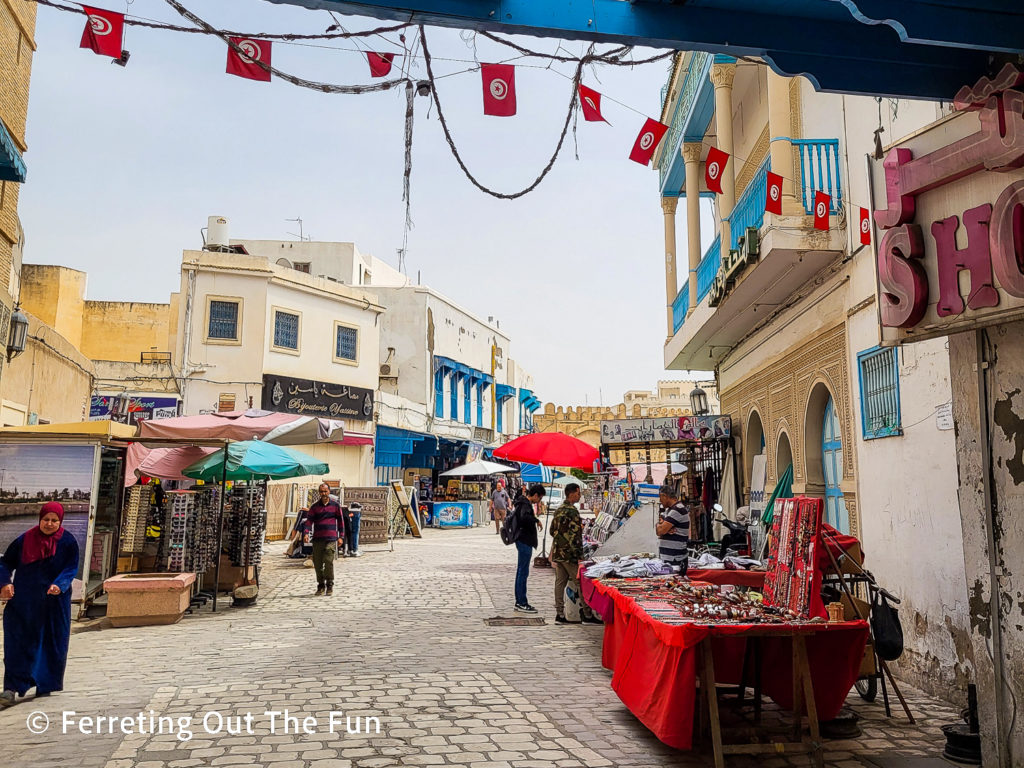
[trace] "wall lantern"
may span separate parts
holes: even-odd
[[[691,392],[689,396],[692,410],[694,415],[705,415],[709,413],[708,400],[706,392],[697,385]]]
[[[8,362],[25,351],[29,326],[29,321],[25,314],[21,311],[20,307],[16,306],[10,320],[10,324],[7,348],[7,358]]]

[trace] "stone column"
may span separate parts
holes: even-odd
[[[791,127],[792,107],[790,97],[790,79],[777,74],[769,68],[767,72],[767,84],[770,146],[769,150],[771,171],[783,177],[782,190],[782,210],[784,215],[796,215],[802,212],[802,200],[799,187],[793,180],[799,176],[794,164],[794,148],[789,139],[796,138],[791,135]]]
[[[697,269],[702,258],[700,236],[700,180],[699,167],[703,146],[699,143],[684,143],[681,150],[685,166],[685,182],[687,213],[687,224],[689,305],[688,314],[693,312],[698,302]]]
[[[734,151],[733,133],[732,88],[736,70],[735,63],[716,63],[711,66],[710,78],[715,90],[715,119],[717,138],[717,147],[731,156],[722,174],[722,194],[718,197],[720,220],[721,253],[725,256],[731,247],[731,236],[730,225],[727,219],[731,214],[735,205],[735,179],[736,159],[733,155]]]
[[[673,306],[677,293],[676,239],[675,215],[677,207],[678,197],[662,197],[661,203],[664,215],[665,263],[667,314],[667,337],[671,338],[674,334]]]

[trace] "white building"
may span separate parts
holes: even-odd
[[[482,320],[439,293],[425,286],[373,287],[386,311],[381,326],[377,464],[379,481],[404,475],[403,468],[428,469],[437,466],[437,459],[454,457],[471,441],[490,447],[531,428],[532,414],[541,404],[532,391],[532,378],[510,358],[510,339],[492,319]]]
[[[241,241],[222,251],[184,251],[180,294],[172,298],[172,346],[182,382],[181,391],[184,415],[257,408],[338,418],[345,422],[345,443],[307,446],[302,449],[331,465],[331,475],[350,485],[372,485],[372,450],[373,414],[379,366],[379,326],[383,310],[374,294],[319,273],[301,271],[278,263],[282,259],[248,253],[249,241]],[[329,270],[333,258],[347,269],[345,276],[366,276],[366,257],[354,258],[354,247],[333,252],[329,244],[295,243],[296,248],[311,255],[300,257]],[[258,254],[274,254],[292,244],[258,241],[253,249]]]

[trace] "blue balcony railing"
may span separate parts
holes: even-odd
[[[702,301],[710,290],[718,273],[721,263],[720,236],[717,236],[704,255],[697,269],[697,280],[698,302]]]
[[[801,172],[802,201],[807,215],[814,215],[814,191],[826,192],[831,198],[831,213],[838,213],[842,199],[842,192],[839,169],[839,139],[801,139],[792,141],[800,156]]]
[[[691,112],[701,84],[707,80],[714,54],[702,52],[693,52],[683,81],[681,93],[675,104],[668,134],[665,138],[664,149],[659,169],[659,187],[664,189],[665,179],[678,155],[681,136],[687,120]]]
[[[689,307],[689,290],[688,285],[685,281],[672,304],[673,318],[673,332],[677,333],[684,323]]]
[[[732,249],[738,248],[738,240],[745,232],[748,227],[753,227],[759,230],[762,226],[765,209],[767,185],[768,160],[766,159],[755,173],[752,179],[736,203],[732,213],[729,217]]]

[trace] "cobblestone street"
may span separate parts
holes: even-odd
[[[193,615],[172,626],[78,632],[72,638],[65,692],[46,699],[28,699],[0,715],[0,763],[7,768],[198,768],[202,766],[251,766],[266,768],[385,768],[389,766],[467,766],[473,768],[566,768],[582,766],[693,766],[710,764],[708,755],[678,752],[658,743],[619,702],[600,663],[601,627],[553,625],[552,572],[532,572],[529,596],[549,624],[537,627],[487,627],[483,618],[511,614],[514,549],[502,546],[490,527],[467,530],[426,531],[423,540],[397,540],[394,553],[370,547],[363,558],[339,560],[335,596],[315,598],[313,571],[281,556],[283,544],[268,545],[259,602],[253,607]],[[882,754],[939,755],[943,741],[938,726],[957,719],[952,709],[907,690],[919,726],[909,727],[900,715],[886,722],[881,704],[865,705],[854,695],[848,701],[861,717],[862,738],[826,744],[826,764],[843,768],[875,765],[860,758]],[[192,717],[193,739],[181,741],[176,732],[152,735],[60,733],[62,712],[74,710],[75,716]],[[283,734],[280,719],[272,736],[264,711],[287,709],[292,716],[318,718],[314,734]],[[811,764],[806,756],[763,759],[731,758],[727,765],[768,767]],[[49,715],[51,731],[38,737],[27,731],[26,718],[37,709]],[[254,714],[254,733],[227,734],[235,715]],[[201,722],[208,711],[225,717],[223,734],[207,735]],[[363,732],[367,716],[380,718],[380,734]],[[352,718],[327,730],[331,711]]]

